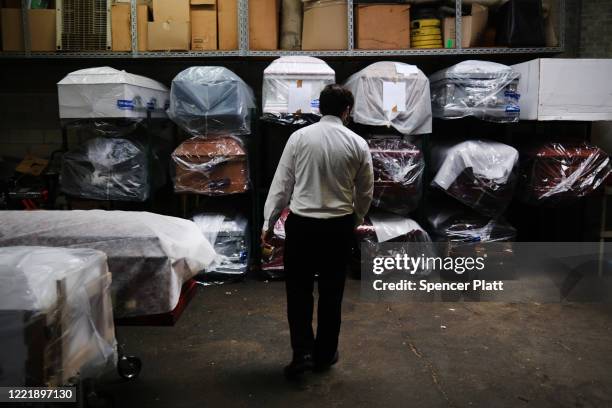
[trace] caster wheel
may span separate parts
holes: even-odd
[[[142,362],[138,357],[132,356],[120,356],[117,367],[118,372],[121,377],[125,379],[131,380],[137,378],[141,371],[142,366]]]

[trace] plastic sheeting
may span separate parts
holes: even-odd
[[[195,136],[219,133],[246,134],[251,133],[251,109],[255,108],[255,98],[252,90],[243,80],[231,71],[223,67],[215,67],[200,66],[189,68],[181,72],[173,79],[170,94],[170,106],[167,112],[171,119],[189,133]]]
[[[287,208],[282,211],[280,216],[274,226],[272,236],[269,241],[263,243],[261,269],[264,275],[272,279],[284,277],[284,254],[285,230],[285,223],[290,212],[288,208]]]
[[[352,112],[352,117],[355,122],[366,125],[393,127],[402,134],[422,134],[431,133],[431,104],[428,78],[415,66],[397,62],[384,62],[375,63],[352,75],[345,84],[355,97],[355,105]]]
[[[33,247],[9,247],[0,249],[0,386],[54,386],[67,384],[71,378],[78,376],[82,379],[96,377],[116,364],[117,356],[110,291],[111,279],[104,253],[89,249],[76,249]]]
[[[437,172],[431,184],[437,186],[456,199],[483,214],[490,216],[497,216],[505,210],[512,198],[517,179],[516,175],[519,155],[517,150],[510,146],[498,142],[482,140],[470,140],[450,146],[446,145],[435,146],[432,150],[432,167]]]
[[[428,216],[428,221],[432,228],[432,233],[436,241],[467,242],[495,242],[514,241],[516,234],[516,229],[502,219],[491,219],[485,216],[471,212],[452,209],[444,209]]]
[[[216,255],[212,246],[192,221],[145,212],[109,211],[91,210],[93,211],[0,211],[0,246],[35,245],[57,247],[90,248],[99,250],[107,254],[109,269],[114,277],[111,288],[114,302],[114,313],[116,318],[166,313],[174,309],[177,305],[183,283],[208,266],[215,260]]]
[[[601,149],[593,145],[585,143],[568,143],[550,142],[531,149],[524,154],[526,158],[521,165],[521,181],[520,196],[524,201],[535,204],[554,205],[574,200],[586,196],[598,188],[606,179],[612,170],[612,166],[608,154]]]
[[[218,257],[217,261],[207,268],[204,275],[224,275],[229,277],[245,275],[248,269],[249,251],[248,223],[246,218],[240,215],[230,216],[226,214],[212,213],[206,213],[193,216],[193,221],[200,229],[208,241],[213,245]]]
[[[508,66],[492,62],[473,60],[468,60],[437,72],[430,77],[433,117],[447,119],[453,119],[471,116],[484,120],[496,122],[518,122],[520,113],[519,102],[520,96],[517,91],[520,74]]]
[[[148,112],[153,117],[166,117],[165,111],[169,103],[169,97],[168,88],[161,83],[145,77],[117,70],[110,67],[96,67],[71,72],[57,84],[58,90],[59,113],[60,119],[105,118],[146,118]]]
[[[242,142],[239,138],[230,136],[216,136],[212,137],[194,137],[180,144],[172,154],[172,158],[176,165],[175,192],[189,192],[207,195],[222,195],[246,192],[249,188],[249,178],[247,156]]]
[[[335,71],[322,60],[308,56],[288,56],[275,59],[264,71],[262,95],[263,103],[263,113],[270,120],[278,115],[282,121],[286,115],[292,116],[298,111],[302,114],[319,114],[319,97],[321,92],[326,85],[335,83]]]
[[[422,192],[422,177],[425,165],[421,151],[413,143],[400,139],[383,138],[379,139],[367,139],[372,157],[374,172],[374,188],[372,205],[384,210],[400,214],[406,214],[416,209],[419,203]]]
[[[62,158],[62,165],[60,182],[62,191],[70,196],[99,200],[145,201],[150,197],[151,183],[146,149],[136,142],[124,139],[93,138],[76,148],[64,154]]]

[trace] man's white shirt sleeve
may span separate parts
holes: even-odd
[[[371,204],[373,196],[373,183],[374,179],[373,172],[373,166],[371,154],[367,146],[367,144],[362,150],[363,157],[361,163],[361,165],[357,173],[355,180],[354,206],[356,226],[362,224]]]
[[[294,145],[297,132],[295,132],[288,140],[283,152],[275,173],[267,198],[264,208],[264,219],[263,230],[266,231],[274,226],[284,208],[288,206],[292,195],[295,182],[295,166]]]

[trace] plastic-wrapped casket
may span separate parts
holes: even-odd
[[[284,255],[285,231],[285,223],[290,212],[288,208],[287,208],[282,211],[280,216],[274,226],[272,236],[268,242],[263,243],[261,269],[264,274],[270,278],[279,278],[284,276]]]
[[[527,151],[521,166],[521,197],[524,201],[536,204],[556,204],[573,200],[586,196],[598,188],[606,179],[612,170],[608,154],[601,149],[593,145],[585,143],[568,143],[550,142],[531,149]]]
[[[520,113],[519,102],[519,95],[517,91],[520,74],[508,66],[486,61],[468,60],[437,72],[430,77],[433,116],[437,118],[452,119],[473,116],[480,119],[496,122],[518,122]]]
[[[215,67],[199,66],[189,68],[181,72],[173,79],[170,94],[170,106],[167,112],[170,118],[189,133],[193,135],[204,135],[215,133],[249,134],[251,129],[251,110],[255,108],[255,101],[253,91],[241,78],[231,71],[223,67]]]
[[[113,277],[111,289],[115,318],[160,314],[172,311],[177,305],[183,284],[214,261],[216,256],[213,248],[198,228],[192,221],[145,212],[92,210],[88,211],[0,211],[0,246],[35,245],[55,247],[88,248],[99,250],[107,255],[109,269]]]
[[[149,111],[152,117],[166,117],[165,109],[169,106],[169,95],[168,88],[161,83],[145,77],[117,70],[110,67],[98,67],[75,71],[69,74],[57,84],[58,90],[59,112],[60,119],[133,118],[146,118]]]
[[[211,213],[205,213],[193,216],[193,221],[200,229],[209,242],[213,245],[214,249],[219,257],[218,261],[205,270],[205,275],[216,274],[231,276],[243,275],[247,273],[249,249],[248,223],[246,218],[240,215],[230,216],[225,214]]]
[[[345,85],[354,95],[355,103],[352,113],[352,118],[356,123],[375,126],[390,126],[403,134],[422,134],[431,133],[431,106],[429,82],[426,76],[415,66],[397,62],[384,62],[377,62],[354,74],[346,81]]]
[[[62,191],[70,196],[99,200],[146,201],[149,197],[151,186],[146,149],[137,142],[119,138],[106,138],[99,137],[88,140],[80,146],[73,149],[62,156],[62,163],[60,183]]]
[[[263,102],[263,113],[278,116],[295,113],[299,111],[303,114],[319,114],[319,95],[326,85],[335,83],[335,71],[322,60],[308,56],[288,56],[276,59],[264,70],[262,96]]]
[[[422,191],[422,178],[424,167],[424,159],[421,151],[416,145],[401,139],[383,138],[379,139],[367,139],[372,157],[374,173],[374,188],[372,205],[381,209],[400,214],[406,214],[416,209],[418,206]]]
[[[510,146],[498,142],[482,140],[471,140],[452,145],[443,145],[435,146],[432,150],[432,168],[437,172],[431,184],[436,186],[466,205],[487,216],[496,216],[502,213],[511,201],[515,187],[517,178],[516,173],[519,155],[517,150]]]
[[[230,136],[216,136],[212,137],[194,137],[180,144],[171,155],[176,165],[175,186],[175,192],[190,192],[208,195],[223,195],[243,192],[249,190],[249,179],[247,157],[243,144],[239,138]]]
[[[82,379],[97,377],[116,364],[117,357],[110,289],[111,275],[108,270],[105,254],[97,250],[36,247],[0,247],[0,386],[51,386],[66,385],[73,376]]]

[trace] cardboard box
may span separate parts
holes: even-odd
[[[37,52],[48,51],[55,51],[56,45],[56,11],[53,9],[33,9],[28,11],[31,51]],[[24,46],[21,15],[21,9],[1,9],[1,16],[2,38],[2,49],[5,51],[24,51]]]
[[[145,4],[138,4],[137,7],[137,24],[138,46],[138,51],[148,51],[148,29],[147,25],[149,20],[149,7]]]
[[[191,36],[190,29],[190,24],[188,21],[180,22],[168,21],[156,22],[148,22],[148,31],[147,35],[148,49],[152,51],[188,50],[190,45]]]
[[[519,103],[521,120],[533,120],[548,121],[555,120],[578,121],[612,121],[612,83],[609,76],[612,71],[612,59],[558,59],[537,59],[512,66],[521,76],[519,82],[518,90],[520,97]]]
[[[249,41],[251,50],[276,50],[278,47],[279,25],[279,0],[249,0]]]
[[[194,5],[216,5],[216,0],[190,0],[190,4],[193,6]]]
[[[462,17],[462,48],[468,48],[478,46],[486,28],[488,19],[488,9],[482,5],[476,4],[472,4],[471,11],[471,15]],[[444,48],[455,48],[455,41],[456,37],[455,26],[455,17],[448,17],[443,20],[443,30]]]
[[[217,50],[217,11],[215,5],[206,5],[204,6],[192,6],[191,11],[191,49],[200,51],[203,50]]]
[[[131,21],[131,9],[129,4],[113,4],[111,7],[111,25],[112,47],[112,51],[131,51],[131,29],[130,25]]]
[[[237,0],[217,0],[218,44],[218,48],[221,50],[234,50],[238,49],[238,17]]]
[[[190,18],[190,0],[153,0],[153,22],[160,23],[165,21],[180,22],[187,22]]]
[[[343,1],[331,0],[322,0],[318,1],[304,3],[304,11],[302,45],[302,50],[342,50],[348,48],[348,20],[347,3]]]
[[[402,4],[361,4],[356,6],[355,14],[356,28],[356,48],[361,49],[406,49],[410,48],[410,6]]]

